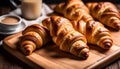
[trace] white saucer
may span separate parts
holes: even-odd
[[[0,34],[7,35],[14,34],[21,31],[25,29],[26,25],[23,21],[15,31],[7,32],[0,32]]]

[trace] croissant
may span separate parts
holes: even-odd
[[[120,28],[120,14],[118,10],[114,4],[110,2],[97,2],[93,3],[88,3],[86,4],[90,10],[91,11],[91,15],[98,20],[103,23],[103,24],[116,30],[119,30]]]
[[[83,2],[79,0],[67,0],[67,1],[59,4],[54,8],[55,12],[56,12],[71,20],[79,21],[80,20],[85,20],[83,21],[87,22],[91,20],[94,20],[90,14],[89,13],[89,9],[85,6]]]
[[[104,49],[108,49],[112,47],[111,46],[113,45],[113,43],[112,37],[108,29],[104,28],[103,24],[99,23],[100,22],[91,21],[87,23],[85,21],[81,20],[78,22],[74,21],[72,22],[73,26],[75,29],[76,30],[80,32],[86,36],[87,40],[88,43],[97,45]]]
[[[54,43],[58,46],[59,46],[60,50],[71,53],[72,54],[79,57],[83,58],[87,58],[89,55],[89,47],[86,45],[87,41],[85,37],[85,36],[80,33],[76,31],[75,30],[72,25],[70,21],[68,19],[58,16],[51,16],[51,17],[44,20],[43,20],[42,24],[49,29],[51,37],[52,37]]]
[[[84,35],[85,35],[88,43],[97,45],[98,46],[99,46],[104,49],[108,49],[111,48],[112,44],[113,46],[113,42],[112,37],[108,29],[105,28],[101,23],[94,20],[90,14],[89,15],[88,9],[84,4],[82,1],[78,0],[68,0],[67,2],[61,3],[56,6],[55,9],[56,12],[61,14],[65,17],[73,21],[72,24],[75,29]]]
[[[35,50],[42,47],[44,45],[49,42],[51,38],[49,33],[48,29],[43,26],[39,24],[34,24],[30,26],[29,26],[24,30],[22,32],[22,36],[21,36],[19,49],[26,55],[29,55]]]

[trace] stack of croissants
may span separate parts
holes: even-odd
[[[107,50],[111,48],[113,45],[113,41],[112,36],[110,32],[107,27],[111,28],[115,30],[119,31],[120,27],[120,14],[118,10],[115,5],[109,2],[90,2],[85,4],[83,1],[79,0],[66,0],[68,1],[58,4],[54,9],[55,13],[57,13],[57,15],[53,15],[43,20],[42,23],[38,24],[34,24],[28,27],[22,31],[22,35],[20,39],[20,43],[18,48],[26,55],[30,55],[35,50],[40,48],[52,40],[59,48],[60,50],[71,53],[72,54],[81,58],[88,58],[89,54],[89,48],[88,44],[92,44],[100,47]]]

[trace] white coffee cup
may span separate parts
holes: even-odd
[[[22,22],[22,18],[20,16],[12,15],[4,15],[0,17],[0,32],[8,32],[15,31],[18,27],[18,25],[19,27]]]

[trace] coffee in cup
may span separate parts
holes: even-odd
[[[18,29],[18,25],[19,27],[22,21],[22,18],[18,16],[14,15],[4,15],[0,17],[0,32],[7,32],[16,31],[14,30]]]
[[[1,20],[1,23],[8,24],[14,24],[18,23],[20,19],[14,16],[8,16],[4,18]]]

